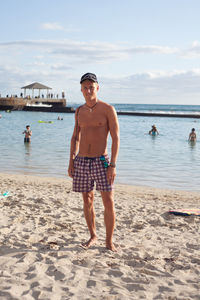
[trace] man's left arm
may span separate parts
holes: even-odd
[[[119,137],[119,125],[116,111],[115,111],[114,107],[111,106],[109,110],[108,117],[108,121],[111,138],[112,139],[111,154],[110,165],[108,169],[107,176],[108,181],[111,185],[115,182],[114,181],[116,174],[116,165],[119,149],[120,140]]]

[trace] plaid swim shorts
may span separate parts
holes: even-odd
[[[74,166],[73,187],[73,191],[76,192],[87,192],[92,191],[94,187],[94,183],[96,183],[96,190],[101,191],[110,191],[114,188],[108,183],[107,178],[107,169],[104,165],[104,162],[98,157],[92,158],[94,157],[82,157],[76,156],[75,160],[74,161]],[[108,155],[105,155],[105,160],[109,165],[109,160]]]

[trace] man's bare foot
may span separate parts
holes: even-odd
[[[114,252],[118,252],[118,250],[114,245],[113,243],[107,243],[106,246],[107,249],[113,251]]]
[[[91,237],[87,242],[81,244],[82,247],[86,249],[87,248],[89,248],[96,243],[97,239],[96,235],[95,237]]]

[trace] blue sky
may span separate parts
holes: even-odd
[[[0,92],[2,96],[9,94],[20,94],[22,86],[36,81],[52,87],[55,94],[65,91],[68,102],[83,102],[79,82],[81,75],[87,72],[96,72],[100,85],[99,98],[110,103],[142,103],[173,104],[200,104],[200,20],[199,16],[200,6],[200,0],[126,0],[122,1],[116,0],[99,1],[81,0],[70,1],[66,0],[28,0],[9,0],[1,1],[0,36]]]

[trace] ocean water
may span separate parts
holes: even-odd
[[[200,142],[197,137],[200,137],[200,119],[190,118],[127,116],[119,116],[120,132],[120,139],[121,143],[117,167],[117,183],[192,191],[200,191]],[[0,172],[27,174],[31,174],[40,176],[61,177],[68,179],[67,173],[71,135],[73,130],[74,122],[74,114],[64,113],[58,114],[64,119],[61,121],[57,121],[58,113],[33,112],[13,111],[10,114],[0,110],[2,117],[0,120]],[[116,104],[115,106],[117,111],[138,111],[172,113],[189,114],[200,114],[200,106],[152,105],[146,105]],[[31,144],[23,144],[24,135],[22,133],[28,123],[33,131]],[[197,138],[197,143],[188,143],[188,137],[192,127],[196,128]],[[155,137],[149,136],[148,132],[153,124],[156,124],[160,134]],[[38,120],[49,121],[53,121],[53,123],[38,123]],[[110,137],[107,144],[110,149],[111,142]],[[74,103],[74,108],[78,105]]]

